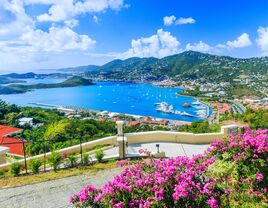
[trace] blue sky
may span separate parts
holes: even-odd
[[[224,1],[206,0],[199,1],[193,0],[182,1],[170,0],[60,0],[0,0],[0,72],[21,71],[37,71],[41,69],[51,69],[63,67],[105,63],[116,58],[124,59],[132,56],[146,57],[153,56],[159,58],[188,50],[194,50],[214,54],[241,57],[263,56],[268,55],[268,0],[255,1],[247,0],[228,0]]]

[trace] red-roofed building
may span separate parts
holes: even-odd
[[[219,112],[221,115],[226,113],[231,112],[231,105],[227,103],[212,103],[212,107],[214,108],[218,108],[219,110]]]
[[[163,125],[167,125],[168,121],[167,123],[167,120],[163,120],[159,121],[159,124]]]
[[[130,127],[139,125],[141,123],[138,121],[134,121],[130,122],[128,126],[130,126]]]
[[[105,122],[107,120],[104,118],[99,118],[98,121],[101,122]]]
[[[23,150],[23,144],[21,140],[17,138],[8,137],[9,135],[21,132],[23,130],[21,129],[8,126],[0,125],[0,146],[8,147],[9,149],[8,154],[20,156],[22,156],[24,155]],[[9,144],[11,143],[16,143],[14,144]]]
[[[113,123],[114,121],[115,123],[120,120],[118,117],[117,117],[113,119]]]
[[[176,126],[189,125],[191,125],[191,122],[181,121],[177,121],[176,124]]]
[[[155,121],[157,120],[143,120],[143,123],[148,123],[156,125],[167,125],[168,121],[167,123],[167,120]]]

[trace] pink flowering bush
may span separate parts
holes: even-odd
[[[246,203],[248,207],[264,207],[267,202],[268,166],[268,130],[252,130],[248,128],[245,128],[245,132],[231,135],[226,139],[212,143],[210,148],[207,149],[206,154],[206,158],[214,157],[216,162],[209,167],[208,176],[222,183],[217,183],[220,188],[224,190],[228,197],[222,197],[222,202],[224,201],[232,206],[242,206]]]
[[[267,130],[257,131],[246,129],[246,133],[233,135],[226,139],[212,143],[204,155],[198,155],[191,158],[187,157],[178,157],[169,159],[145,160],[137,164],[127,161],[120,162],[121,165],[127,166],[123,172],[112,180],[99,189],[89,185],[70,198],[70,202],[76,207],[97,207],[132,208],[137,207],[141,208],[158,207],[170,208],[177,207],[206,207],[210,208],[225,207],[234,207],[248,205],[247,207],[263,207],[267,201],[267,154],[268,150],[267,137]]]

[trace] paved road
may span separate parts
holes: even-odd
[[[0,208],[59,208],[70,207],[68,203],[69,197],[74,193],[79,191],[88,184],[92,184],[97,187],[100,187],[110,180],[112,180],[114,176],[120,173],[121,169],[115,167],[115,169],[99,171],[98,173],[89,175],[82,175],[69,177],[56,180],[17,187],[4,189],[0,189]]]

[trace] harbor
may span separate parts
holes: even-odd
[[[184,102],[183,107],[187,108],[191,107],[197,109],[194,111],[196,114],[196,115],[188,113],[189,112],[184,111],[176,110],[173,105],[169,104],[166,102],[155,103],[155,107],[156,111],[168,114],[175,114],[183,116],[191,117],[196,118],[200,118],[205,119],[209,117],[210,113],[210,107],[205,104],[199,101],[195,101],[190,104],[189,103],[185,103]]]
[[[194,107],[193,102],[198,101],[194,98],[175,94],[183,89],[177,88],[164,88],[149,84],[139,84],[119,82],[97,82],[95,85],[70,88],[38,89],[22,94],[0,95],[0,98],[10,103],[19,105],[20,106],[26,106],[33,105],[30,103],[37,103],[41,107],[45,107],[70,106],[79,109],[84,109],[102,111],[115,112],[126,115],[131,115],[150,116],[154,118],[159,118],[169,120],[173,120],[189,122],[200,120],[204,120],[205,113],[202,105]],[[165,102],[171,105],[169,111],[164,112],[155,109],[155,103],[160,103]],[[187,102],[191,106],[187,107]]]
[[[156,125],[180,126],[182,125],[191,124],[191,122],[180,120],[167,119],[159,118],[148,116],[140,115],[128,114],[124,114],[116,112],[112,112],[104,110],[103,111],[99,110],[83,109],[85,108],[78,108],[70,106],[63,106],[51,104],[39,103],[29,103],[29,105],[34,106],[45,108],[49,108],[56,109],[59,111],[63,112],[69,118],[81,118],[81,114],[87,113],[91,115],[91,116],[86,118],[98,119],[96,120],[102,121],[106,120],[106,119],[114,121],[118,120],[118,118],[122,116],[122,115],[133,119],[129,119],[129,122],[127,121],[128,119],[125,120],[127,125],[128,124],[130,125],[135,123],[136,121],[136,124],[143,123],[151,124]],[[134,122],[133,121],[134,118]]]

